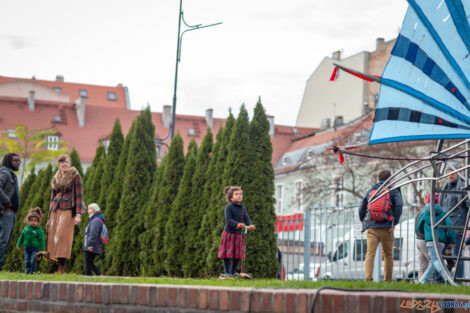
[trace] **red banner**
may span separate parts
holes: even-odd
[[[277,219],[275,227],[275,232],[283,232],[290,231],[303,230],[304,226],[303,213],[298,213],[296,214],[277,216]]]

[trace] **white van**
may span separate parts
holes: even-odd
[[[356,237],[353,229],[341,239],[336,240],[333,250],[328,252],[326,260],[315,267],[313,272],[318,274],[318,278],[329,279],[356,279],[360,280],[365,279],[364,263],[367,249],[366,231]],[[413,218],[402,222],[396,226],[394,233],[395,240],[393,254],[394,259],[393,278],[396,280],[409,280],[417,279],[418,267],[418,261],[415,234],[415,222]],[[384,263],[382,260],[382,274]],[[381,253],[378,249],[377,253]]]

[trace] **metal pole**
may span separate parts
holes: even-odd
[[[179,18],[178,27],[177,51],[176,58],[175,72],[174,91],[172,109],[172,121],[170,126],[171,130],[170,135],[170,140],[172,140],[174,136],[175,124],[175,119],[176,105],[177,95],[176,97],[177,89],[178,70],[178,66],[180,59],[180,43],[181,39],[180,34],[181,27],[182,13],[183,15],[182,8],[182,0],[180,0]]]
[[[304,217],[304,280],[309,280],[310,278],[310,252],[311,254],[310,247],[311,217],[311,211],[309,207],[305,212]]]
[[[178,69],[178,65],[180,61],[181,57],[181,50],[182,38],[185,32],[218,25],[222,24],[221,22],[213,24],[207,25],[198,24],[196,25],[188,25],[184,19],[184,14],[182,10],[182,0],[180,0],[179,18],[178,27],[177,53],[176,58],[175,74],[174,89],[173,101],[172,110],[172,119],[170,127],[170,140],[172,140],[174,136],[175,130],[175,119],[176,113],[177,91]],[[181,20],[189,28],[181,33]]]

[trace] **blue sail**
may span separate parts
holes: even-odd
[[[391,54],[390,58],[379,81],[381,85],[377,107],[369,144],[416,140],[460,138],[470,138],[470,29],[469,25],[470,11],[470,0],[408,0],[409,6],[401,30]]]

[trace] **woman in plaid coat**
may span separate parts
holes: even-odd
[[[66,261],[71,257],[74,229],[74,224],[77,225],[81,220],[81,215],[84,211],[83,196],[83,186],[82,179],[75,167],[71,167],[71,161],[69,155],[63,155],[58,158],[57,164],[59,169],[53,178],[51,183],[52,187],[51,198],[48,220],[46,226],[46,230],[48,233],[48,250],[51,258],[57,258],[59,263],[57,274],[63,274],[66,270]]]
[[[221,277],[232,277],[235,273],[239,262],[242,257],[244,247],[242,241],[241,231],[245,226],[245,222],[251,230],[256,228],[252,223],[246,209],[241,202],[243,199],[243,193],[240,187],[236,186],[228,186],[223,189],[228,203],[225,209],[225,225],[219,248],[218,258],[222,258],[224,261],[224,269],[225,273]]]

